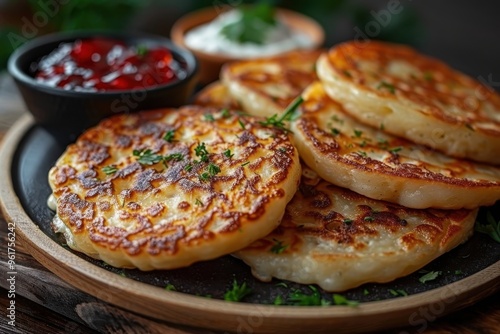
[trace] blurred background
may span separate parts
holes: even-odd
[[[331,0],[305,1],[277,0],[267,0],[271,4],[299,11],[312,17],[322,24],[326,32],[326,46],[354,38],[371,38],[410,44],[423,52],[444,60],[454,67],[476,78],[482,78],[496,89],[500,90],[500,3],[496,1],[483,1],[475,2],[464,0],[429,1],[407,0],[367,0],[363,1]],[[166,35],[169,35],[172,24],[183,14],[196,9],[211,6],[221,10],[257,1],[233,0],[184,0],[178,1],[154,0],[0,0],[0,72],[4,70],[10,53],[25,41],[46,33],[82,29],[105,29],[138,30]],[[383,17],[392,6],[397,9],[399,13]]]

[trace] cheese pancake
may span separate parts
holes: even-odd
[[[266,237],[235,253],[236,256],[251,266],[253,275],[261,280],[269,281],[274,277],[304,284],[316,284],[328,291],[342,291],[370,282],[384,283],[409,274],[419,269],[434,259],[465,241],[472,233],[477,210],[470,211],[464,209],[451,211],[434,209],[421,210],[408,208],[382,201],[372,200],[346,189],[337,187],[315,176],[311,170],[304,168],[299,191],[288,205],[283,219],[279,227]]]
[[[283,55],[259,59],[234,62],[224,65],[221,72],[221,80],[228,89],[232,97],[237,100],[245,111],[254,116],[270,117],[276,114],[281,114],[286,107],[312,82],[317,79],[315,72],[315,63],[321,52],[317,50],[298,50]]]
[[[371,41],[366,43],[350,42],[334,47],[318,60],[318,74],[330,96],[344,105],[346,111],[363,123],[376,127],[383,125],[387,132],[441,151],[452,156],[493,164],[500,164],[500,95],[492,89],[473,79],[450,68],[440,61],[420,54],[406,46]]]
[[[242,109],[238,101],[232,97],[227,87],[220,82],[221,81],[216,81],[205,87],[194,97],[194,104],[207,107],[223,108],[231,110],[240,110]]]
[[[328,97],[320,83],[316,82],[303,93],[304,101],[299,110],[302,114],[291,126],[301,158],[324,179],[339,186],[344,187],[371,198],[388,201],[412,208],[426,208],[430,207],[446,209],[473,208],[483,205],[493,205],[500,197],[500,168],[448,157],[440,153],[387,134],[382,131],[362,124],[344,112],[341,106]]]
[[[254,118],[235,115],[223,110],[188,106],[178,110],[170,109],[112,117],[81,135],[75,144],[70,145],[50,171],[49,180],[57,205],[57,217],[54,221],[55,231],[64,233],[69,247],[117,267],[136,267],[142,270],[167,269],[187,266],[196,261],[212,259],[239,249],[272,231],[279,223],[287,204],[297,189],[301,168],[297,152],[285,131],[262,127]]]

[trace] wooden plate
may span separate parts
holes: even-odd
[[[231,256],[196,264],[188,268],[168,271],[141,272],[137,270],[119,270],[69,250],[51,230],[50,223],[53,213],[46,207],[46,198],[51,193],[47,181],[48,170],[65,148],[68,138],[60,138],[33,124],[32,118],[28,115],[20,119],[7,134],[0,151],[0,197],[2,209],[7,219],[15,223],[17,236],[28,248],[33,257],[70,284],[102,300],[152,318],[188,325],[234,332],[270,333],[283,332],[289,333],[322,332],[350,333],[379,330],[400,326],[414,326],[417,330],[436,318],[467,306],[499,290],[500,286],[500,245],[487,236],[476,233],[472,239],[423,268],[427,270],[438,270],[443,273],[437,279],[424,284],[417,279],[423,274],[416,273],[387,284],[368,284],[341,294],[349,299],[361,301],[358,307],[336,306],[269,306],[278,295],[285,300],[290,292],[297,289],[307,294],[312,292],[309,287],[289,282],[276,281],[264,283],[254,280],[247,266]],[[222,300],[225,291],[230,288],[234,280],[247,283],[254,292],[241,302],[233,303]],[[320,291],[322,298],[331,300],[332,294]],[[496,216],[500,212],[498,204],[490,209]],[[166,291],[166,285],[174,286],[177,291]]]

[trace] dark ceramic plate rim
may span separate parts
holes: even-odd
[[[356,308],[328,307],[297,307],[283,306],[275,307],[257,304],[261,307],[270,307],[275,310],[272,316],[274,320],[285,318],[288,322],[292,316],[295,320],[304,319],[315,319],[323,321],[332,321],[332,319],[358,315],[362,312],[369,313],[383,313],[382,309],[393,312],[402,307],[409,310],[434,302],[438,291],[445,291],[441,288],[457,291],[461,294],[468,291],[470,284],[470,291],[474,290],[479,299],[498,290],[499,263],[498,259],[484,267],[466,274],[456,280],[443,282],[439,284],[430,284],[423,290],[404,298],[394,299],[390,296],[379,301],[373,300],[365,300]],[[73,269],[93,280],[98,284],[107,284],[118,289],[133,287],[152,298],[157,299],[172,307],[184,307],[190,309],[198,308],[202,306],[210,305],[222,310],[226,315],[261,314],[262,310],[254,308],[255,304],[241,303],[228,303],[220,300],[201,298],[188,293],[179,294],[171,291],[162,291],[156,287],[140,281],[133,281],[116,275],[116,270],[107,268],[83,256],[78,256],[65,249],[50,236],[40,230],[35,233],[43,234],[42,239],[49,244],[38,245],[41,251],[50,253],[58,261],[64,258],[70,258]],[[9,149],[14,152],[12,159],[0,162],[0,168],[5,167],[11,177],[9,183],[14,191],[16,182],[22,184],[23,180],[15,180],[20,158],[27,138],[33,131],[40,130],[38,126],[34,126],[30,116],[24,116],[7,135],[1,151],[9,153]],[[27,222],[23,221],[18,222],[21,229],[38,229],[45,222],[37,222],[29,217],[25,211],[20,215],[29,218]],[[0,189],[0,198],[5,213],[12,219],[14,210],[5,205],[6,196],[12,195],[8,190]],[[79,270],[78,263],[92,263],[92,272],[86,272]],[[108,296],[83,289],[87,292],[109,302],[117,302]],[[483,253],[466,256],[469,262],[479,260],[486,255]],[[383,287],[397,291],[400,286],[387,283]],[[481,278],[479,283],[473,283],[478,276],[486,272],[491,276]],[[490,243],[489,239],[481,234],[479,244]],[[139,309],[135,309],[131,304],[131,310],[158,318],[158,316],[144,313]],[[494,243],[494,249],[493,256],[498,253],[498,245]],[[45,198],[39,200],[38,204],[45,203]],[[58,249],[57,254],[52,253],[54,248]],[[9,148],[7,142],[16,146]],[[395,301],[402,302],[397,305],[393,305]],[[23,211],[29,205],[24,204]],[[17,188],[15,194],[20,195]],[[456,304],[458,308],[465,306]],[[271,288],[278,289],[274,284]],[[447,312],[455,308],[450,307]],[[48,268],[54,272],[53,267]],[[349,291],[344,294],[349,296]],[[466,302],[461,300],[462,305]]]

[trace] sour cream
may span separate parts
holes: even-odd
[[[241,58],[252,58],[264,56],[269,56],[297,49],[305,49],[314,47],[313,42],[306,34],[291,29],[284,23],[279,21],[279,17],[276,25],[270,28],[263,44],[249,43],[240,43],[229,40],[221,32],[224,27],[229,24],[241,20],[242,14],[237,9],[220,15],[217,18],[207,24],[201,25],[187,32],[185,36],[185,42],[188,47],[201,52],[217,54],[223,54],[229,56]]]

